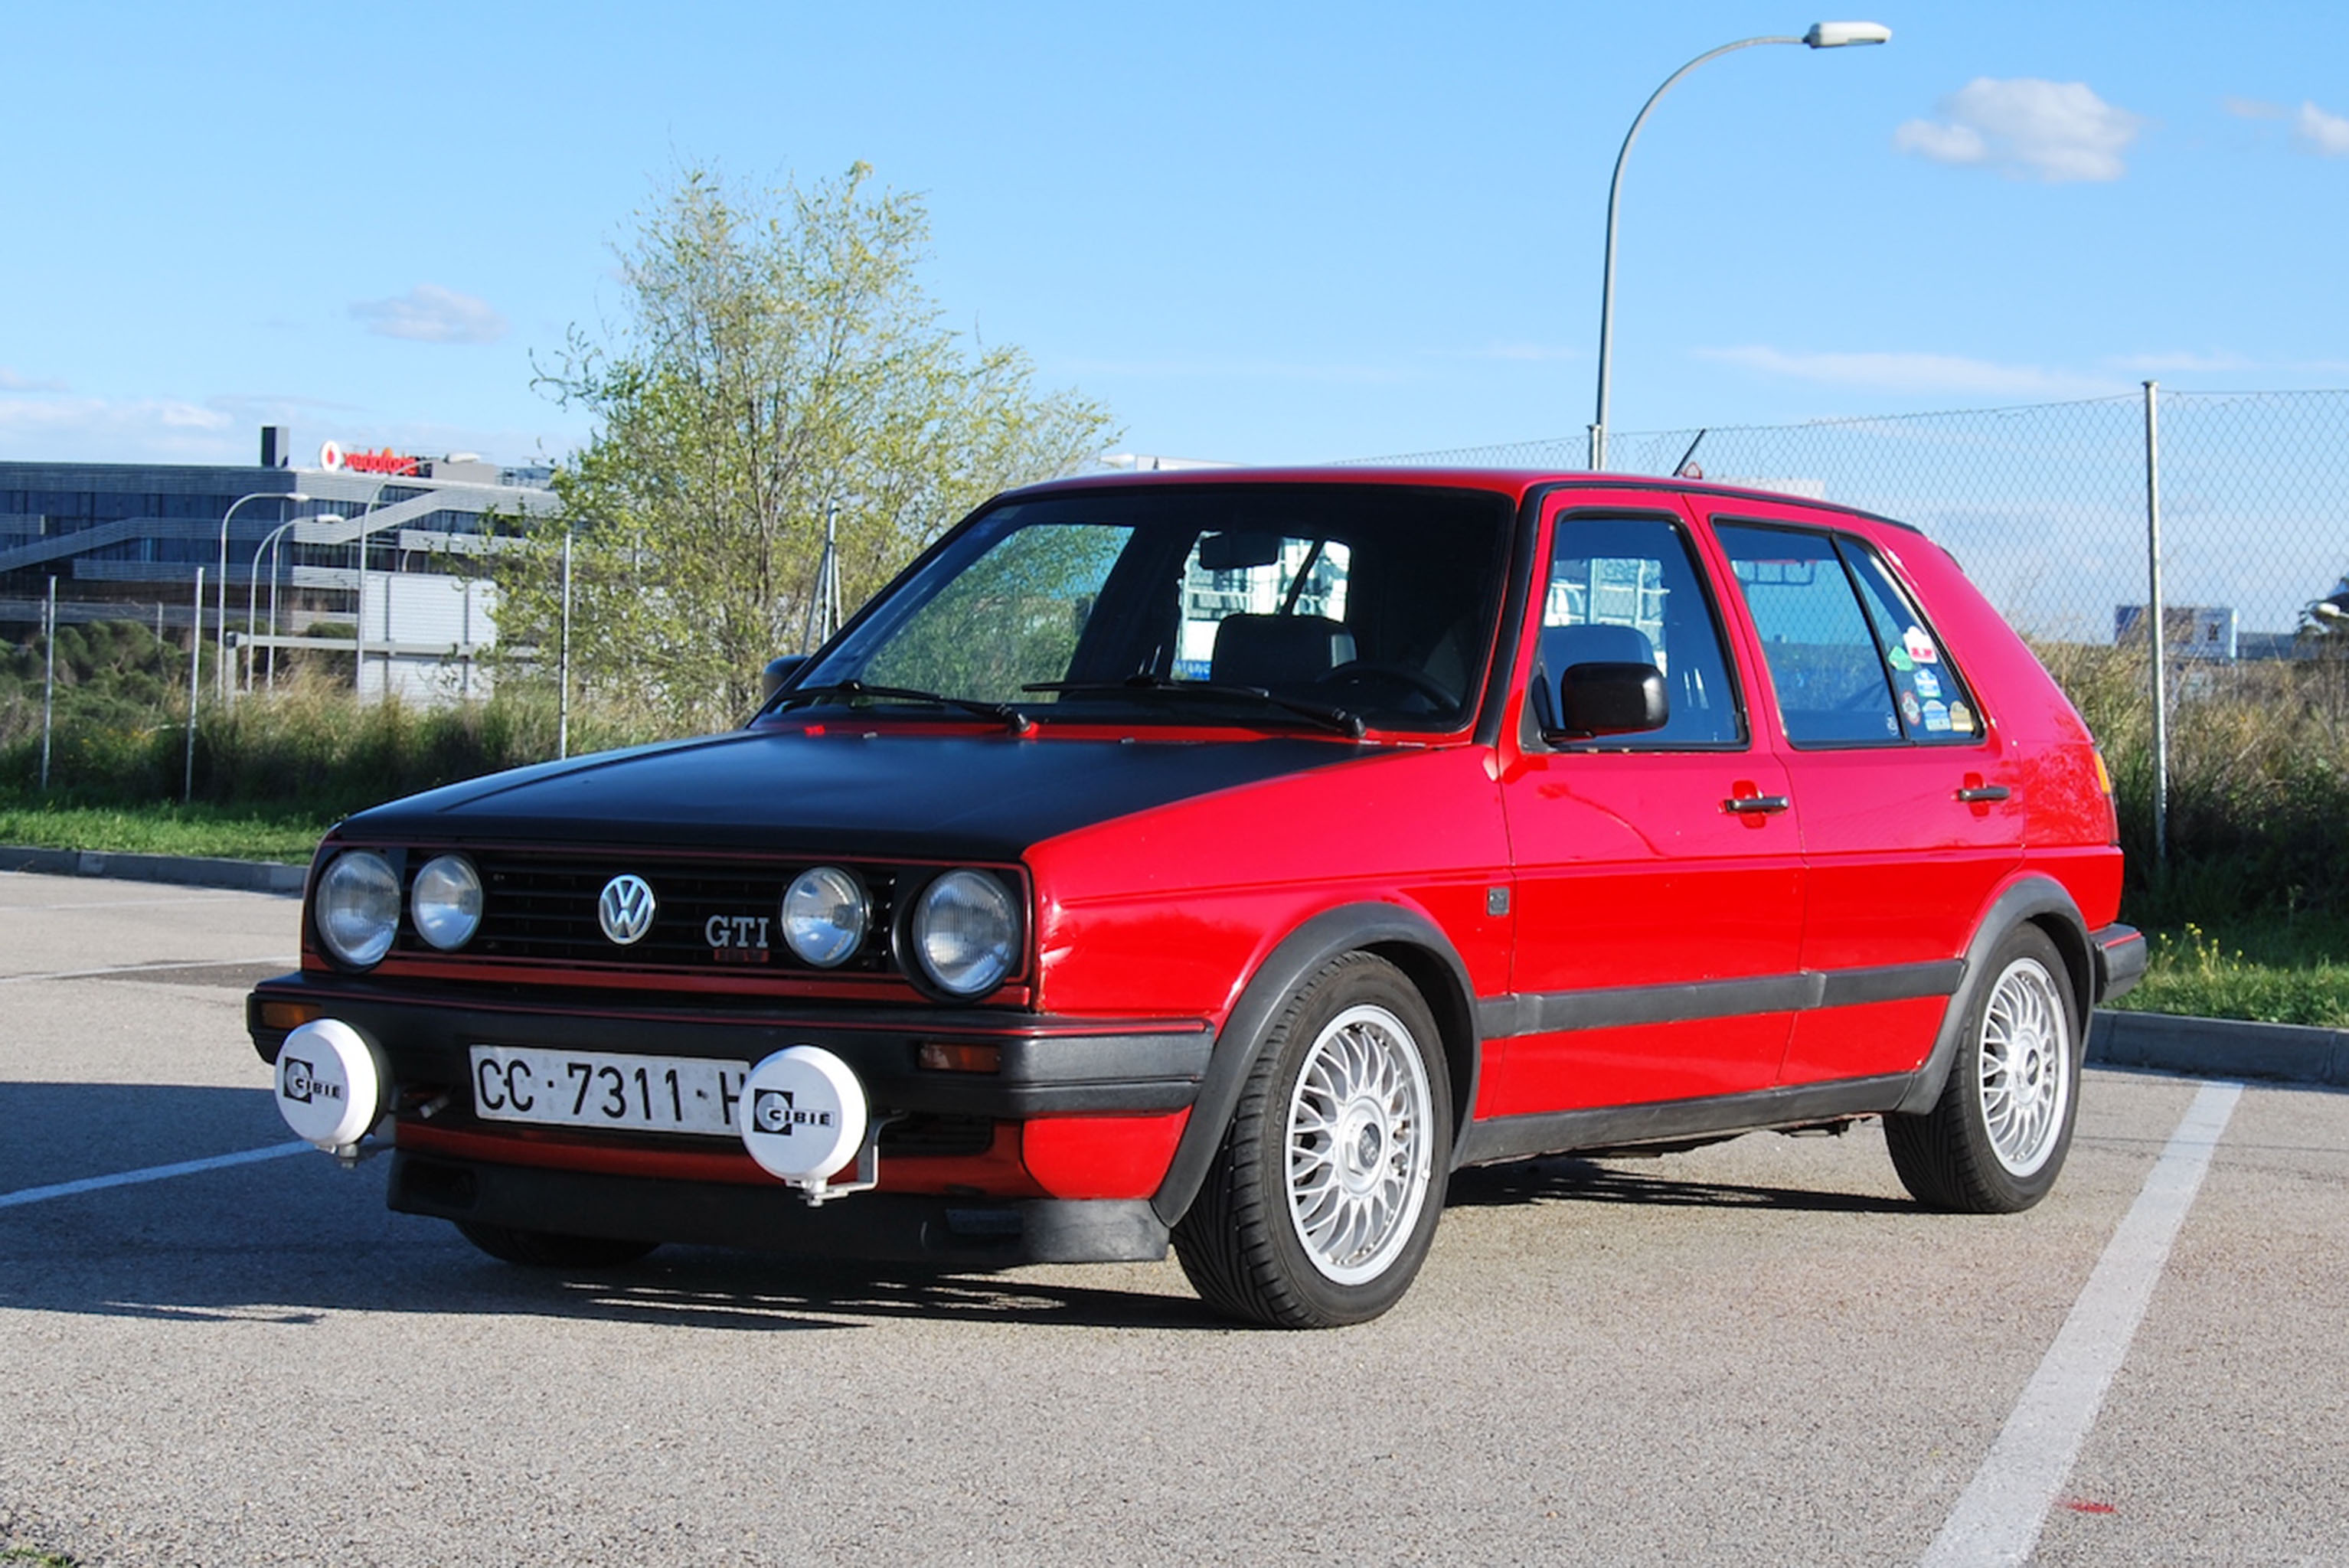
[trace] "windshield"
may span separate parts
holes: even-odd
[[[1332,485],[1192,486],[1091,491],[1003,505],[970,524],[794,683],[808,693],[852,683],[1016,707],[1031,717],[1127,722],[1300,723],[1307,708],[1332,710],[1381,728],[1445,730],[1464,723],[1480,691],[1499,603],[1512,508],[1505,496],[1477,490]]]

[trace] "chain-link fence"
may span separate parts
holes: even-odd
[[[2178,838],[2210,858],[2259,836],[2255,824],[2292,822],[2349,795],[2332,783],[2349,770],[2349,391],[2178,393],[2149,387],[2140,395],[2021,407],[1609,436],[1610,470],[1653,476],[1679,472],[1851,505],[1917,524],[1954,553],[1990,598],[2041,650],[2115,750],[2134,838],[2158,862]],[[1579,469],[1588,461],[1588,436],[1584,435],[1381,459],[1410,465]],[[2164,680],[2154,681],[2147,614],[2158,538]],[[2340,880],[2314,863],[2323,856],[2300,855],[2289,874],[2305,882]]]
[[[1663,476],[1692,463],[1708,479],[1832,500],[1915,523],[1950,549],[2014,624],[2037,637],[2108,644],[2133,624],[2147,600],[2147,398],[2136,396],[2001,409],[1610,435],[1611,469]],[[2285,655],[2311,604],[2331,593],[2349,568],[2349,468],[2333,456],[2349,446],[2349,391],[2158,394],[2166,625],[2176,628],[2188,610],[2205,656],[2240,658]],[[1572,437],[1405,456],[1411,464],[1582,468],[1588,437]]]

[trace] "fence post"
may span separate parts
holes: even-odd
[[[559,655],[558,729],[558,758],[566,758],[570,687],[570,673],[573,592],[573,533],[566,526],[562,562],[562,614]]]
[[[53,573],[48,579],[44,635],[47,667],[45,678],[40,779],[40,791],[45,795],[49,786],[51,758],[57,608],[56,596],[57,578]]]
[[[183,780],[183,804],[191,803],[193,757],[197,731],[198,675],[202,640],[202,617],[204,570],[201,565],[196,569],[191,635],[187,729]]]
[[[2158,381],[2144,382],[2148,586],[2147,618],[2151,665],[2153,797],[2153,831],[2156,866],[2166,871],[2168,756],[2167,711],[2166,633],[2161,570],[2160,509]]]

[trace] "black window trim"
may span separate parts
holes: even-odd
[[[1552,555],[1536,560],[1528,583],[1527,617],[1534,622],[1537,645],[1559,528],[1568,522],[1589,520],[1662,522],[1677,535],[1684,549],[1713,627],[1730,691],[1739,737],[1728,741],[1680,741],[1629,736],[1609,736],[1560,742],[1540,738],[1541,749],[1549,754],[1631,753],[1652,754],[1744,754],[1755,750],[1754,731],[1740,659],[1703,552],[1687,514],[1676,510],[1590,505],[1561,507],[1550,521]],[[1523,733],[1539,738],[1538,727],[1528,722]],[[1530,702],[1532,669],[1528,667],[1527,698]]]

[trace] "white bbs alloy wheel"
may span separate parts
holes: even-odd
[[[1982,1029],[1978,1066],[1982,1113],[1991,1149],[2001,1165],[2014,1177],[2029,1178],[2046,1163],[2065,1119],[2070,1095],[2068,1014],[2054,977],[2037,959],[2025,957],[2009,964],[1992,990]]]
[[[1433,1167],[1428,1139],[1432,1095],[1426,1069],[1404,1024],[1384,1007],[1357,1004],[1325,1025],[1312,1043],[1289,1098],[1287,1121],[1288,1214],[1307,1258],[1323,1276],[1340,1284],[1357,1284],[1382,1274],[1407,1242],[1426,1198]]]
[[[2031,1207],[2048,1192],[2063,1166],[2075,1120],[2081,1047],[2078,1006],[2063,958],[2047,933],[2027,923],[2008,933],[1988,954],[1980,970],[1982,984],[1961,993],[1956,1047],[1938,1101],[1924,1113],[1887,1115],[1886,1140],[1902,1182],[1920,1202],[1932,1207],[1975,1213],[2012,1212]]]
[[[1442,1208],[1451,1150],[1452,1085],[1437,1025],[1423,995],[1397,966],[1370,953],[1350,952],[1330,960],[1294,988],[1263,1032],[1207,1177],[1190,1208],[1173,1228],[1184,1272],[1208,1304],[1232,1316],[1275,1326],[1319,1327],[1362,1322],[1387,1311],[1407,1290],[1427,1253]]]

